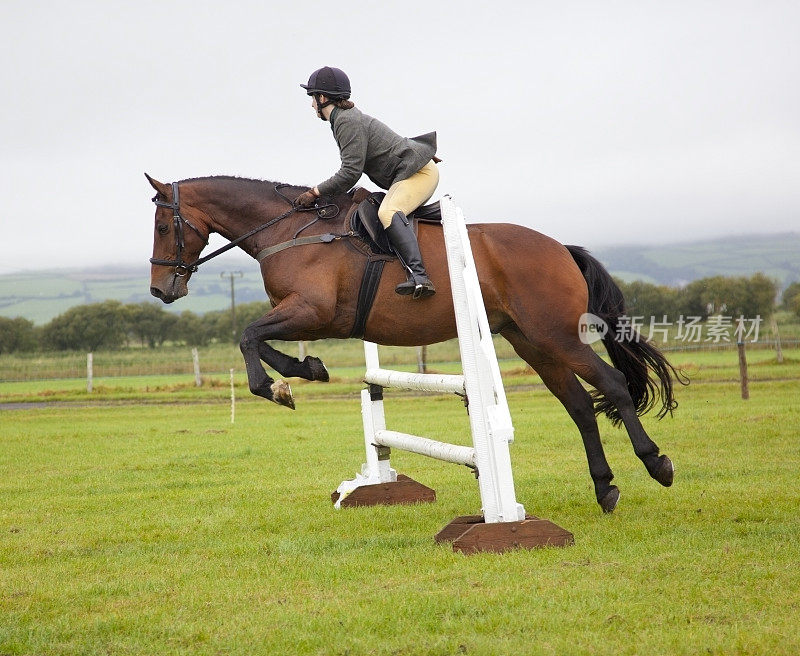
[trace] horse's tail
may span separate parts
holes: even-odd
[[[644,414],[660,402],[659,419],[673,412],[677,405],[673,391],[673,377],[684,385],[687,381],[684,375],[674,368],[657,348],[643,338],[630,324],[620,326],[620,320],[625,314],[625,303],[622,291],[602,264],[582,247],[566,246],[585,278],[589,292],[588,311],[606,322],[608,330],[602,339],[613,365],[625,375],[627,386],[638,415]],[[596,390],[593,394],[596,415],[604,412],[614,425],[619,425],[622,419],[616,406]]]

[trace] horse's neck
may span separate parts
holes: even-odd
[[[206,189],[201,196],[203,205],[207,215],[212,222],[211,229],[229,241],[233,241],[250,231],[273,220],[291,208],[290,202],[272,193],[266,193],[263,197],[259,194],[250,192],[240,194],[211,189]],[[293,230],[292,226],[299,221],[288,216],[286,221],[280,221],[275,225],[256,235],[239,245],[246,252],[252,256],[266,242],[272,242],[278,237]],[[292,199],[302,191],[288,186],[285,190],[285,198]]]

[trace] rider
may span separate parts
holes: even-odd
[[[379,208],[378,215],[390,242],[409,274],[407,281],[397,286],[395,292],[419,298],[434,295],[435,289],[425,270],[416,236],[407,216],[431,197],[439,182],[436,153],[436,132],[412,138],[401,137],[380,121],[363,113],[349,100],[351,89],[349,78],[338,68],[324,67],[312,73],[307,84],[300,84],[312,98],[312,106],[321,120],[330,122],[332,131],[340,150],[341,168],[333,176],[299,196],[296,202],[303,207],[311,207],[320,195],[332,196],[346,191],[355,185],[363,172],[387,193]]]

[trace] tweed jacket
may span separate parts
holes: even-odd
[[[343,109],[335,107],[329,118],[334,137],[340,149],[341,167],[337,173],[317,186],[320,194],[330,196],[347,191],[357,183],[363,172],[379,187],[387,189],[394,183],[411,177],[430,161],[436,153],[436,132],[411,138],[401,137],[380,121],[363,113],[357,108]]]

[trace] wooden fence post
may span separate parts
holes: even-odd
[[[87,393],[92,393],[93,389],[93,353],[89,352],[87,356]]]
[[[193,366],[194,367],[195,383],[197,387],[202,387],[202,380],[200,371],[199,356],[198,350],[195,346],[192,350]]]
[[[775,339],[776,355],[777,363],[783,363],[783,356],[780,337],[776,320],[774,316],[772,316],[771,321],[772,332],[773,332]]]
[[[418,369],[418,373],[426,374],[427,370],[427,346],[416,346]]]
[[[740,336],[738,343],[737,341],[741,389],[741,396],[743,400],[749,399],[749,387],[746,356],[745,349],[745,345]]]

